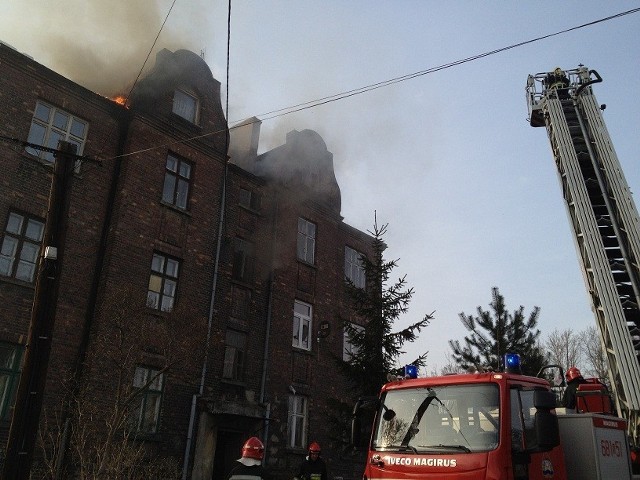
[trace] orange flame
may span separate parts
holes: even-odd
[[[112,100],[121,105],[126,106],[127,98],[126,96],[122,95],[118,95],[114,97],[113,96]]]

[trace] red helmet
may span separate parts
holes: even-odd
[[[582,376],[580,371],[578,368],[574,367],[570,367],[567,371],[565,377],[568,382]]]
[[[242,458],[250,458],[258,460],[262,460],[264,455],[264,446],[262,442],[255,436],[248,439],[245,443],[242,448]]]
[[[321,448],[319,444],[315,441],[310,444],[308,449],[310,453],[319,453],[321,452]]]

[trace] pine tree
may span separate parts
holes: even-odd
[[[357,386],[361,395],[377,395],[381,386],[387,381],[387,376],[390,372],[397,371],[399,355],[405,353],[402,349],[405,343],[415,341],[418,333],[430,323],[433,314],[427,314],[419,321],[398,331],[393,331],[394,322],[403,314],[407,313],[409,303],[414,293],[413,288],[406,288],[406,274],[391,284],[389,280],[393,269],[397,266],[397,260],[386,261],[383,255],[386,245],[382,239],[387,231],[388,224],[378,226],[376,219],[372,233],[372,258],[360,257],[365,275],[365,288],[360,288],[346,278],[346,290],[352,302],[355,317],[362,320],[362,325],[355,325],[350,322],[344,322],[344,328],[354,349],[348,361],[339,360],[340,366],[350,380]],[[427,351],[412,362],[419,367],[425,365]]]
[[[341,447],[350,452],[349,437],[349,429],[351,425],[351,413],[358,397],[377,396],[382,385],[387,382],[388,374],[398,372],[398,357],[405,352],[401,349],[406,343],[415,341],[418,333],[430,323],[433,314],[426,314],[422,320],[398,331],[393,331],[393,323],[403,314],[407,313],[409,303],[413,295],[413,288],[406,288],[406,274],[390,285],[389,281],[392,271],[397,265],[397,260],[385,261],[383,254],[386,248],[383,237],[386,233],[388,224],[379,227],[376,219],[373,230],[368,232],[372,235],[372,254],[370,258],[363,255],[360,259],[365,278],[365,288],[357,287],[350,279],[345,279],[346,292],[352,303],[352,316],[358,319],[358,324],[343,320],[344,328],[353,350],[347,361],[341,357],[335,359],[338,366],[353,387],[351,391],[352,398],[348,400],[338,399],[329,402],[331,412],[328,416],[328,422],[333,425],[331,438],[336,450]],[[419,367],[425,365],[427,351],[417,357],[412,363]],[[350,462],[357,466],[365,459],[348,456]],[[371,424],[363,418],[363,428]]]
[[[491,311],[486,311],[477,306],[477,316],[467,315],[463,312],[458,315],[465,328],[472,333],[464,338],[464,346],[457,340],[450,340],[449,344],[453,352],[453,359],[457,364],[466,369],[471,368],[484,369],[489,367],[499,371],[504,369],[503,359],[505,353],[518,353],[521,358],[523,373],[530,375],[536,375],[542,366],[547,363],[547,358],[539,344],[540,331],[536,327],[540,309],[536,305],[526,319],[522,305],[512,313],[508,313],[504,300],[497,287],[492,287],[492,294]]]

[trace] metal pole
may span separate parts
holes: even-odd
[[[34,298],[23,367],[20,378],[7,446],[2,478],[6,480],[29,480],[34,449],[36,442],[47,374],[58,295],[59,275],[65,241],[69,201],[69,192],[74,170],[76,146],[70,143],[61,141],[58,147],[59,152],[55,159],[53,181],[50,192],[47,217],[45,225],[44,238],[40,253],[40,263],[36,280]]]

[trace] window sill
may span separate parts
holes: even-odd
[[[183,127],[195,132],[202,132],[202,128],[199,124],[194,123],[187,119],[172,111],[170,114],[171,121],[178,123],[180,127]]]
[[[242,209],[248,212],[257,216],[261,216],[261,212],[258,210],[254,208],[238,203],[238,206]]]
[[[160,200],[160,204],[165,207],[171,210],[184,215],[191,217],[191,213],[186,209],[183,209],[174,205],[163,200]]]
[[[303,355],[307,355],[311,356],[314,354],[312,350],[313,349],[305,349],[301,347],[297,347],[292,345],[292,348],[293,352],[298,353]]]
[[[27,159],[49,169],[53,169],[55,165],[55,159],[50,161],[42,158],[37,155],[31,154],[25,150],[21,150],[22,157]],[[75,178],[83,178],[80,176],[81,170],[82,160],[77,159],[75,163],[73,172]]]
[[[174,310],[170,311],[164,311],[158,310],[148,306],[146,306],[146,309],[149,314],[155,317],[160,318],[165,318],[169,316],[172,312]]]
[[[317,266],[314,264],[309,263],[302,259],[298,258],[297,257],[297,262],[302,265],[306,266],[310,268],[315,269],[317,270]]]
[[[23,158],[27,159],[33,162],[49,168],[53,168],[54,164],[54,161],[49,161],[42,158],[37,155],[32,154],[28,152],[24,149],[22,149],[21,153]]]
[[[34,278],[34,282],[28,282],[16,279],[12,277],[6,276],[0,276],[0,283],[6,283],[26,288],[26,289],[35,290],[35,280]]]
[[[254,290],[255,288],[255,280],[253,279],[243,279],[235,277],[232,276],[231,279],[232,283],[241,287],[242,287],[246,288],[250,290]]]

